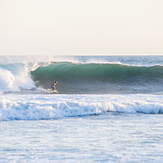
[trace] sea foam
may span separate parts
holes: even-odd
[[[85,116],[103,114],[110,112],[114,113],[114,112],[134,114],[136,113],[155,114],[163,113],[163,104],[162,100],[163,96],[161,95],[43,95],[16,95],[18,96],[12,95],[0,95],[0,121],[21,120],[30,120],[53,119],[64,118],[68,117]]]
[[[34,82],[31,78],[29,73],[30,71],[30,66],[26,64],[10,64],[8,65],[0,65],[0,92],[20,92],[22,88],[23,89],[30,89],[35,87],[35,83]]]

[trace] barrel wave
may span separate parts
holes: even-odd
[[[90,63],[86,64],[69,62],[57,62],[44,66],[40,66],[35,70],[30,72],[31,76],[37,87],[41,87],[46,89],[51,87],[50,86],[53,82],[58,81],[57,90],[61,93],[69,93],[67,94],[76,93],[94,93],[98,94],[105,93],[135,93],[161,93],[163,90],[162,86],[163,82],[163,66],[159,65],[151,66],[149,67],[125,65],[124,64],[96,63]]]

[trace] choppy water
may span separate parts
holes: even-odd
[[[105,57],[18,57],[0,57],[0,149],[0,162],[162,162],[163,154],[162,146],[163,142],[162,125],[163,127],[163,89],[162,85],[163,69],[163,56],[119,56],[113,57],[111,56]],[[59,94],[47,94],[51,84],[57,80],[56,88]]]
[[[162,115],[158,114],[155,115],[151,114],[133,114],[109,113],[101,115],[67,118],[66,119],[33,121],[2,121],[0,124],[0,162],[42,162],[93,162],[162,162],[163,158],[163,136],[162,132],[163,128],[163,120]]]

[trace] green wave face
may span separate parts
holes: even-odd
[[[161,66],[144,67],[130,66],[118,64],[85,64],[63,63],[52,63],[47,66],[42,66],[31,72],[32,79],[35,81],[36,85],[45,88],[50,88],[50,85],[56,81],[58,81],[57,90],[62,93],[115,93],[120,90],[125,93],[131,93],[135,91],[138,93],[142,90],[146,90],[148,94],[152,87],[152,89],[158,88],[160,90],[162,84],[163,74],[163,67]]]

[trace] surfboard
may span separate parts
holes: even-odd
[[[56,90],[52,91],[49,92],[51,93],[58,93],[58,91]]]
[[[45,93],[50,94],[57,94],[59,92],[57,90],[51,91],[51,89],[47,89],[46,88]]]

